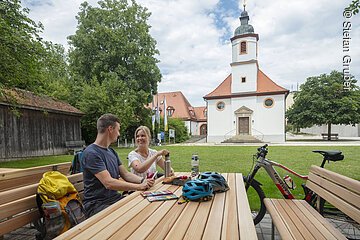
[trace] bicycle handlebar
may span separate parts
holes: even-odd
[[[268,144],[267,144],[263,145],[264,146],[258,148],[257,150],[258,150],[257,154],[257,158],[262,157],[264,157],[265,158],[268,152],[268,148],[267,150]]]

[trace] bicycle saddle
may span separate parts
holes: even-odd
[[[324,156],[324,160],[335,161],[339,161],[344,159],[344,155],[342,155],[342,152],[337,150],[315,150],[311,152],[318,153]]]

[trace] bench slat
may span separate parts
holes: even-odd
[[[223,217],[225,198],[225,194],[215,194],[213,201],[212,207],[209,214],[209,219],[206,227],[204,232],[203,239],[220,239],[221,233],[221,228],[218,226],[221,226],[223,221]],[[227,179],[227,174],[223,174],[224,178]]]
[[[274,204],[277,210],[280,214],[284,222],[286,222],[289,227],[288,228],[292,236],[294,236],[295,239],[304,239],[304,238],[301,233],[297,228],[295,224],[289,215],[288,216],[289,212],[288,209],[284,208],[284,207],[279,201],[275,200],[273,200],[273,204]]]
[[[27,197],[31,195],[36,194],[37,190],[38,184],[31,184],[33,185],[25,186],[16,189],[12,189],[4,192],[0,192],[0,205],[2,205],[10,202],[15,201],[22,198]]]
[[[49,165],[35,167],[23,169],[18,169],[13,171],[7,172],[0,174],[0,181],[22,177],[39,173],[41,174],[48,171],[53,171],[54,168],[59,169],[65,169],[69,170],[70,166],[71,166],[71,162],[64,162],[66,163],[62,163]]]
[[[329,179],[334,182],[335,182],[339,185],[343,186],[348,189],[356,193],[356,194],[360,194],[360,182],[356,180],[342,175],[323,168],[316,166],[312,165],[309,171],[324,178]]]
[[[345,240],[346,238],[342,233],[331,224],[312,207],[305,201],[303,200],[299,200],[301,201],[295,201],[297,205],[301,205],[303,206],[302,210],[304,214],[308,212],[310,217],[309,219],[313,221],[317,221],[319,223],[315,224],[315,225],[324,236],[328,239],[334,238],[335,239],[341,239]],[[311,219],[314,217],[316,219]]]
[[[287,201],[277,201],[286,211],[289,217],[293,222],[305,240],[306,239],[320,239],[322,238],[322,234],[316,231],[310,232],[308,228],[310,227],[311,229],[311,222],[309,222],[306,218],[304,219],[302,214],[298,214],[301,213],[301,209],[300,212],[297,207],[294,203],[294,202],[290,200],[285,200]]]
[[[360,210],[341,199],[338,198],[332,194],[332,193],[325,190],[312,182],[308,182],[307,185],[310,189],[314,191],[323,198],[331,204],[359,223],[360,223]]]
[[[289,230],[289,227],[287,223],[283,221],[283,219],[280,214],[277,207],[276,207],[274,203],[274,199],[265,198],[264,201],[267,210],[271,216],[273,223],[274,224],[275,224],[279,233],[282,237],[284,239],[294,239],[293,235],[292,234]]]
[[[237,216],[240,216],[239,221],[240,240],[241,239],[257,239],[255,226],[253,223],[252,215],[250,210],[249,203],[246,192],[243,179],[242,174],[238,173],[236,175],[236,180],[237,208],[237,212],[238,212]]]
[[[199,202],[189,202],[186,206],[184,210],[178,218],[169,232],[165,239],[171,239],[169,240],[176,239],[182,239],[186,232],[186,231],[190,224],[192,219],[198,208],[199,204]],[[175,232],[174,228],[175,229],[177,230]]]
[[[169,231],[169,230],[175,223],[179,218],[181,214],[185,211],[189,203],[184,203],[182,204],[174,204],[170,210],[169,211],[162,219],[145,239],[149,240],[158,239],[165,239],[166,236]],[[143,238],[133,238],[131,239],[137,240]]]
[[[45,172],[51,171],[55,168],[60,172],[65,175],[69,174],[69,170],[72,163],[68,163],[63,163],[31,168],[15,170],[10,172],[7,172],[0,174],[0,192],[8,191],[8,190],[37,183],[39,182]]]
[[[115,240],[120,239],[126,239],[137,229],[141,226],[143,222],[151,216],[157,208],[161,209],[165,201],[157,201],[159,202],[154,202],[150,204],[146,207],[138,214],[129,221],[125,226],[121,228],[113,235],[108,240],[113,239]],[[166,189],[174,192],[180,187],[171,185]],[[176,201],[168,201],[166,202],[171,202],[175,205]]]
[[[36,209],[29,211],[26,213],[12,218],[6,221],[0,223],[0,236],[1,236],[12,231],[17,229],[31,222],[37,221],[36,220],[40,217],[39,213],[37,209]]]
[[[127,205],[123,207],[119,207],[116,209],[111,209],[111,206],[102,211],[93,218],[97,223],[96,227],[92,226],[87,226],[86,231],[81,231],[81,233],[71,238],[72,239],[89,239],[93,238],[104,239],[111,236],[112,230],[106,230],[106,228],[122,228],[123,224],[127,222],[124,216],[134,213],[134,212],[140,203],[145,204],[143,197],[141,196],[139,192],[135,192],[126,197],[123,202],[128,202],[127,198],[134,195],[131,199],[131,204],[127,204]],[[120,224],[117,224],[116,220],[121,218]],[[102,212],[107,212],[107,215],[103,215]],[[108,208],[113,210],[110,212],[108,212]],[[97,216],[99,216],[104,216],[101,218]],[[70,239],[66,237],[65,234],[66,239]],[[123,206],[124,204],[120,205]],[[79,226],[74,226],[77,227]]]
[[[317,240],[327,240],[331,239],[332,235],[327,232],[325,227],[322,226],[312,215],[313,212],[309,212],[298,200],[293,200],[295,201],[286,201],[286,202],[290,208],[294,210],[295,217],[299,219],[300,222],[301,220],[302,225],[305,226],[307,232],[311,233],[312,236]],[[319,229],[323,228],[322,231]]]
[[[68,231],[57,237],[56,239],[74,239],[74,237],[86,230],[88,231],[88,229],[92,227],[94,223],[101,221],[107,216],[121,208],[121,206],[122,206],[136,198],[140,197],[140,192],[134,192],[122,200],[120,205],[113,205],[96,214],[95,216],[90,219],[79,224],[72,228],[72,231]],[[155,183],[160,183],[158,182],[162,181],[163,177],[156,180]],[[69,180],[71,177],[75,177],[80,174],[77,174],[69,176]]]
[[[225,208],[224,212],[222,229],[222,234],[221,239],[231,239],[239,235],[238,221],[237,217],[236,204],[236,191],[227,191],[228,192],[225,192],[226,196],[225,201]],[[233,174],[229,175],[227,180],[228,184],[231,189],[236,189],[235,184],[235,177]]]
[[[187,230],[185,235],[183,239],[188,240],[194,239],[195,240],[200,240],[204,231],[212,203],[212,201],[202,202],[202,207],[197,209],[196,213],[193,218],[188,229]]]
[[[170,209],[179,204],[172,202],[174,201],[165,201],[161,208],[158,209],[149,217],[141,224],[142,228],[138,228],[126,239],[131,240],[145,239],[150,233],[155,232],[151,230],[154,226],[154,223],[160,222],[163,219],[168,219],[164,216],[170,211]],[[182,188],[179,187],[174,193],[175,195],[180,196],[181,196],[182,192]],[[163,229],[167,227],[163,225]]]
[[[360,195],[358,195],[351,191],[341,186],[337,185],[337,183],[331,181],[325,178],[323,178],[310,172],[308,181],[312,182],[317,185],[326,190],[332,194],[336,195],[339,198],[344,200],[345,201],[358,208],[360,204]],[[336,205],[333,206],[337,207]]]
[[[0,220],[7,218],[26,211],[30,209],[36,208],[37,209],[36,199],[35,195],[33,195],[7,204],[1,205],[0,206]]]
[[[11,231],[21,227],[32,222],[36,220],[40,217],[38,211],[36,200],[36,195],[37,191],[38,183],[34,183],[29,185],[0,192],[0,220],[2,221],[0,224],[0,236]],[[74,185],[78,190],[81,197],[82,195],[83,187],[83,183],[82,181],[83,177],[82,173],[72,175],[67,177]],[[0,181],[2,185],[4,181]],[[65,166],[64,164],[61,165]]]

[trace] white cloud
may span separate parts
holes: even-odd
[[[160,53],[160,61],[159,66],[163,74],[163,79],[159,86],[159,91],[182,91],[193,106],[205,105],[202,97],[216,88],[230,73],[231,49],[230,41],[223,41],[224,36],[232,36],[235,29],[239,24],[240,9],[226,9],[227,0],[221,0],[225,7],[219,8],[219,0],[139,0],[139,3],[148,8],[152,14],[149,20],[152,36],[156,39]],[[289,89],[299,83],[303,83],[307,77],[329,72],[335,69],[342,72],[342,24],[344,20],[342,14],[344,7],[349,4],[350,0],[345,1],[337,0],[331,1],[321,0],[310,2],[303,0],[275,0],[271,1],[248,1],[246,8],[250,16],[250,21],[259,37],[259,65],[264,72],[277,83]],[[75,17],[79,11],[80,0],[54,0],[45,2],[50,4],[35,5],[40,2],[27,0],[26,2],[31,10],[30,17],[36,21],[40,21],[45,25],[44,39],[67,45],[66,37],[75,33],[77,23]],[[360,81],[360,46],[359,42],[360,34],[360,16],[356,15],[349,20],[352,21],[350,54],[352,59],[351,66],[351,72]],[[221,16],[223,25],[219,25],[217,17]],[[95,4],[95,0],[89,2]]]

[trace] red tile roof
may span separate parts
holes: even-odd
[[[153,96],[153,105],[151,102],[148,106],[148,107],[153,108],[157,107],[157,101],[159,101],[159,108],[161,111],[161,116],[164,116],[164,97],[166,98],[166,102],[167,106],[165,107],[173,107],[175,110],[172,116],[170,117],[177,118],[184,120],[189,120],[196,121],[198,117],[196,113],[197,109],[191,106],[191,105],[184,95],[183,95],[181,91],[177,91],[175,92],[171,92],[157,93],[159,94]]]
[[[19,107],[29,108],[32,109],[44,111],[51,111],[67,113],[79,115],[84,115],[84,113],[69,104],[65,102],[59,101],[47,96],[39,96],[29,91],[24,90],[15,88],[13,89],[4,89],[4,95],[2,98],[0,95],[0,104],[11,105],[19,105]]]
[[[200,107],[194,107],[195,114],[197,119],[197,121],[205,121],[207,120],[206,107],[204,106]]]
[[[225,98],[256,95],[273,94],[286,94],[290,91],[278,85],[274,82],[266,75],[259,69],[257,75],[257,88],[256,92],[242,93],[238,93],[232,94],[231,91],[232,76],[231,74],[214,90],[210,93],[204,96],[204,99],[210,99]]]

